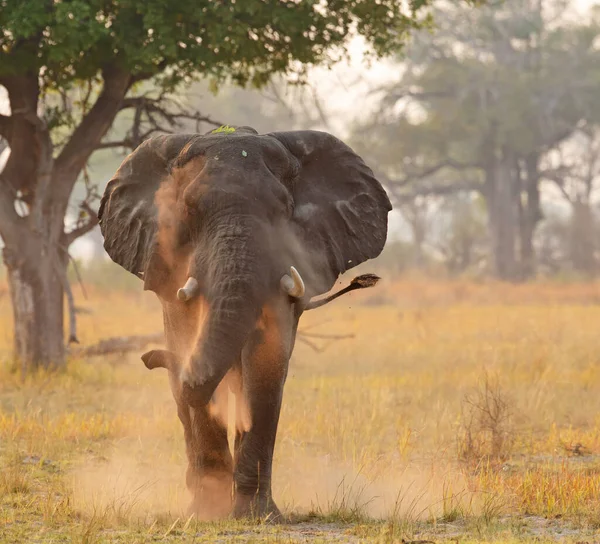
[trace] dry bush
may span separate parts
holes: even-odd
[[[465,396],[462,403],[461,422],[458,439],[458,451],[459,459],[472,467],[479,467],[484,462],[495,464],[506,460],[510,454],[514,441],[513,409],[511,400],[500,384],[498,378],[490,378],[486,372],[476,391]]]

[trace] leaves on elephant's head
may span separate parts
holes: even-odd
[[[236,129],[235,128],[228,125],[223,125],[219,127],[210,132],[213,134],[220,133],[232,133],[236,131]]]

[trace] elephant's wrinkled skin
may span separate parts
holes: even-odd
[[[260,135],[246,126],[228,132],[154,137],[141,145],[123,163],[107,187],[98,213],[107,251],[114,261],[144,280],[144,289],[154,291],[162,302],[167,349],[148,352],[142,356],[147,368],[166,367],[184,431],[188,458],[187,485],[193,495],[192,512],[204,519],[251,515],[280,517],[271,495],[272,458],[284,385],[301,312],[321,304],[310,298],[329,291],[341,273],[380,253],[385,243],[390,202],[371,171],[351,149],[329,134],[313,131],[284,132]],[[236,396],[236,435],[233,459],[228,448],[226,402],[228,387]],[[374,279],[354,282],[347,290],[373,284]]]

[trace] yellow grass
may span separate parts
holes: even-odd
[[[307,338],[325,350],[318,353],[299,341],[291,363],[276,449],[273,489],[281,507],[299,523],[280,528],[234,523],[199,525],[185,517],[184,444],[164,371],[147,372],[137,354],[71,361],[64,371],[25,377],[12,371],[10,306],[0,287],[0,421],[0,541],[187,541],[193,534],[198,541],[230,540],[270,542],[308,540],[393,542],[405,538],[469,538],[479,541],[511,541],[534,536],[543,540],[592,538],[600,525],[600,308],[600,284],[539,284],[522,286],[410,278],[347,296],[302,318],[301,331],[329,334],[354,334],[354,338],[335,341]],[[160,307],[150,293],[108,292],[88,287],[89,300],[77,302],[92,312],[79,315],[80,340],[87,345],[109,336],[150,333],[161,330]],[[495,431],[504,443],[496,456],[490,447],[493,425],[480,406],[486,378],[493,397],[506,404]]]

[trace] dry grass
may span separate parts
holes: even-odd
[[[391,542],[414,538],[514,541],[533,536],[542,539],[593,537],[600,526],[600,339],[600,285],[551,283],[523,286],[410,279],[347,296],[324,309],[307,314],[301,327],[329,333],[353,333],[356,338],[336,342],[319,354],[298,343],[291,367],[277,445],[274,489],[281,506],[299,523],[281,528],[235,523],[198,525],[183,514],[185,461],[182,435],[164,372],[147,372],[137,355],[71,362],[63,372],[26,377],[10,371],[10,308],[6,297],[0,297],[0,409],[0,542],[39,541],[115,542],[186,541],[194,535],[197,541],[358,541]],[[160,308],[149,293],[111,293],[88,288],[90,299],[82,304],[92,312],[80,315],[80,338],[85,345],[111,335],[153,333],[161,327]]]

